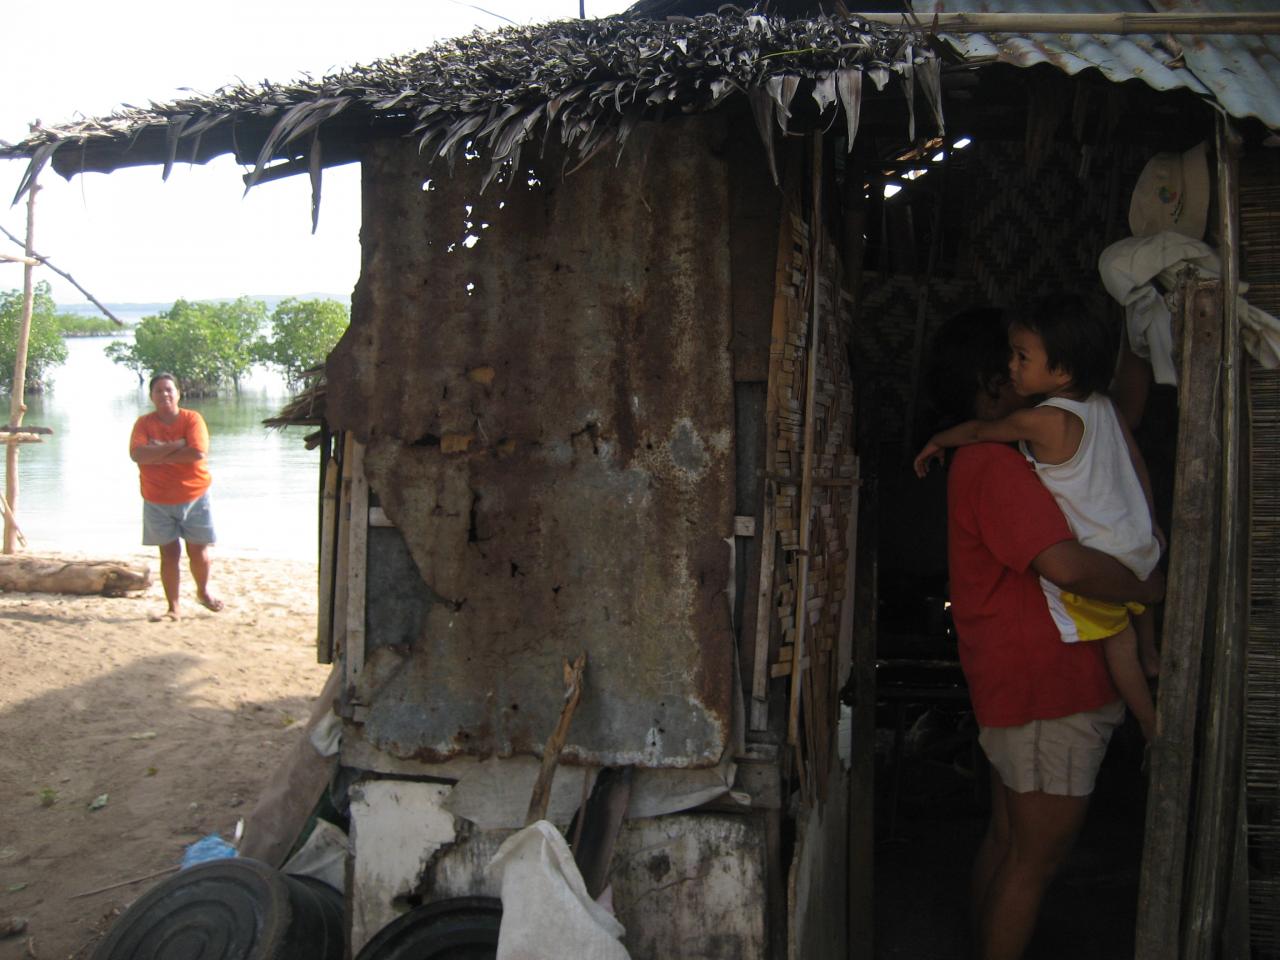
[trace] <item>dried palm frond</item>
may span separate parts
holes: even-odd
[[[850,134],[856,131],[864,71],[881,90],[890,76],[898,77],[910,97],[917,76],[940,123],[939,65],[931,50],[910,33],[845,15],[793,19],[723,7],[721,14],[663,20],[624,16],[471,33],[408,56],[389,58],[317,79],[225,87],[208,96],[194,93],[172,103],[123,108],[109,116],[38,128],[22,143],[0,147],[0,157],[28,156],[32,173],[48,161],[64,174],[150,163],[163,164],[165,176],[179,156],[198,163],[230,151],[255,164],[247,185],[284,173],[309,171],[318,189],[320,167],[354,159],[363,143],[384,136],[415,136],[423,151],[453,163],[463,152],[482,151],[491,166],[486,182],[513,165],[524,142],[556,135],[574,151],[576,164],[624,136],[640,120],[712,109],[729,95],[748,94],[771,151],[774,123],[785,132],[800,85],[813,83],[819,106],[841,108]]]

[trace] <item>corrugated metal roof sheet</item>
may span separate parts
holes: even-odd
[[[1212,98],[1231,116],[1257,118],[1269,127],[1280,129],[1280,37],[1245,35],[1115,35],[942,33],[943,38],[965,59],[993,58],[1022,67],[1046,61],[1073,75],[1092,66],[1114,82],[1138,78],[1157,90],[1186,89]],[[915,0],[913,7],[922,20],[936,12],[1031,13],[1225,13],[1274,12],[1274,4],[1241,0],[1060,0],[1047,4],[1039,0]]]

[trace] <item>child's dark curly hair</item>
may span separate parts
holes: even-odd
[[[1011,326],[1020,327],[1038,335],[1043,343],[1049,368],[1066,372],[1071,378],[1073,388],[1082,395],[1104,392],[1108,389],[1114,373],[1119,349],[1119,329],[1101,310],[1093,309],[1079,294],[1060,293],[1035,299],[1012,315]]]

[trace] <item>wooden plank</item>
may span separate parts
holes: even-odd
[[[855,565],[854,557],[862,574],[853,580],[853,633],[852,668],[853,700],[851,723],[851,756],[848,816],[849,828],[848,941],[858,945],[865,956],[874,956],[875,906],[874,868],[876,855],[875,817],[876,656],[877,616],[878,544],[877,527],[878,519],[873,490],[867,490],[867,509],[861,512],[861,531],[850,560],[850,568]]]
[[[1216,282],[1190,285],[1185,280],[1179,297],[1182,315],[1178,442],[1164,624],[1161,682],[1157,704],[1157,736],[1151,747],[1149,788],[1135,946],[1135,960],[1168,960],[1178,957],[1199,686],[1216,525],[1213,503],[1217,487],[1219,444],[1217,422],[1219,362],[1222,350],[1219,292]]]
[[[317,662],[324,664],[333,663],[333,616],[337,504],[339,481],[339,464],[332,456],[325,465],[321,510],[320,548],[318,581],[317,636]]]
[[[348,592],[346,614],[346,675],[348,684],[352,683],[363,670],[365,655],[365,614],[367,571],[368,501],[368,484],[364,469],[364,445],[357,441],[352,444],[348,546],[349,550],[347,577]]]
[[[811,175],[813,195],[811,214],[813,235],[809,238],[813,256],[809,281],[810,296],[809,347],[806,374],[804,440],[801,464],[801,491],[797,596],[803,598],[807,595],[809,570],[810,522],[813,492],[812,477],[815,431],[815,399],[820,340],[822,336],[819,286],[822,240],[822,184],[823,144],[822,133],[817,133],[812,140],[812,166]],[[788,743],[793,746],[803,792],[807,797],[812,798],[812,785],[805,775],[804,758],[799,742],[799,717],[804,677],[806,617],[797,616],[794,662],[800,664],[790,677],[790,696],[788,714]],[[811,710],[805,717],[810,720]]]
[[[336,565],[334,584],[332,656],[344,656],[347,648],[346,630],[347,626],[349,550],[350,518],[351,463],[353,455],[354,438],[348,433],[343,435],[341,468],[337,509],[337,534]]]
[[[1222,442],[1216,614],[1206,695],[1207,705],[1188,883],[1186,928],[1182,955],[1188,960],[1212,960],[1225,955],[1220,947],[1225,940],[1239,942],[1239,931],[1227,931],[1227,917],[1244,918],[1247,943],[1247,889],[1235,892],[1245,901],[1230,904],[1231,881],[1245,797],[1238,791],[1243,752],[1246,547],[1245,522],[1247,514],[1241,467],[1242,454],[1243,356],[1239,324],[1238,165],[1240,141],[1227,119],[1219,116],[1217,141],[1220,226],[1223,365],[1221,369],[1222,400],[1221,427]]]
[[[752,731],[765,731],[768,727],[769,644],[773,622],[772,601],[777,540],[776,483],[770,478],[776,471],[777,448],[775,440],[778,419],[781,364],[786,352],[787,320],[789,297],[786,287],[787,266],[793,247],[792,211],[795,204],[797,164],[786,159],[784,171],[784,204],[778,233],[773,314],[769,366],[769,378],[766,399],[764,452],[765,456],[764,500],[760,533],[760,563],[756,597],[755,631],[753,652],[750,717],[749,726]]]

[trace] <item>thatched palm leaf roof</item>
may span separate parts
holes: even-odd
[[[309,170],[317,190],[322,167],[357,159],[364,143],[381,136],[416,136],[422,149],[451,160],[473,148],[489,161],[489,180],[516,167],[524,145],[557,135],[579,160],[610,143],[621,144],[637,121],[710,109],[731,95],[749,95],[763,133],[775,122],[785,128],[791,102],[803,80],[816,81],[815,97],[823,107],[840,106],[852,130],[856,125],[864,75],[881,89],[893,78],[904,84],[910,104],[916,78],[937,113],[939,64],[932,52],[913,34],[850,17],[819,16],[794,20],[736,12],[660,21],[622,16],[474,33],[404,57],[391,58],[315,80],[231,87],[165,104],[124,108],[110,116],[36,129],[28,139],[14,146],[0,145],[0,157],[29,156],[31,164],[18,196],[47,161],[64,175],[143,164],[164,164],[166,177],[174,161],[204,162],[226,152],[255,167],[249,181]]]

